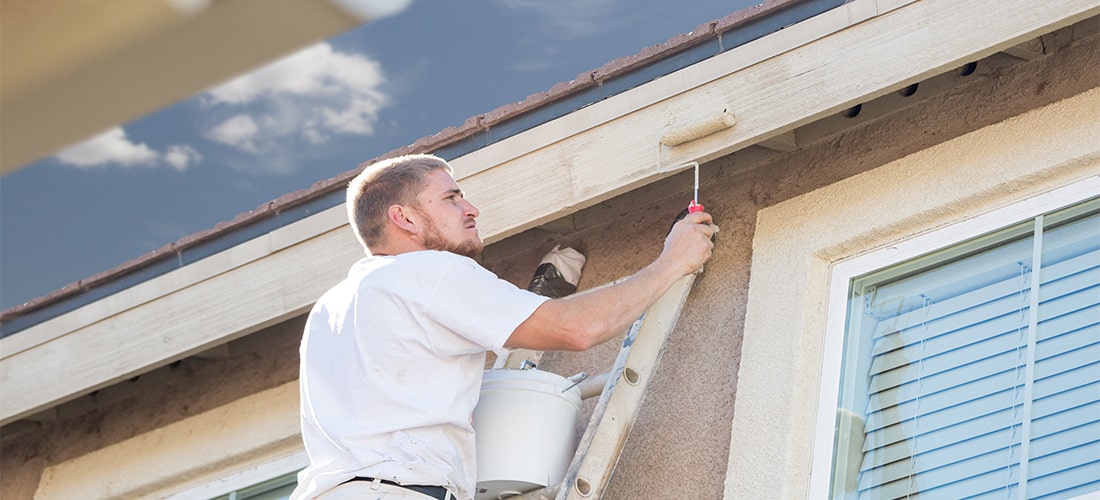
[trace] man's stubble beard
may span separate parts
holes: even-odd
[[[483,249],[483,244],[480,240],[474,241],[468,240],[464,240],[458,243],[449,241],[441,235],[437,227],[429,216],[422,214],[426,227],[423,243],[426,248],[439,251],[446,251],[471,258],[475,258],[480,254]]]

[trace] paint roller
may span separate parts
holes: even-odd
[[[686,123],[678,124],[675,120],[671,120],[660,140],[663,146],[672,147],[708,136],[719,131],[732,127],[736,122],[732,113],[727,109],[723,109],[718,113],[712,113],[694,117],[689,120],[682,120]]]
[[[724,108],[720,112],[700,115],[688,120],[679,120],[683,123],[677,123],[677,120],[670,120],[666,129],[660,140],[658,155],[658,172],[671,172],[690,167],[694,167],[694,183],[693,198],[686,211],[675,219],[678,220],[687,214],[704,210],[704,206],[698,203],[699,175],[699,162],[693,161],[679,164],[669,168],[663,168],[661,164],[662,153],[665,147],[673,147],[702,138],[734,126],[736,120],[728,108]]]

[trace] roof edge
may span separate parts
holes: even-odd
[[[720,40],[723,34],[762,17],[810,0],[763,0],[758,4],[732,13],[718,19],[701,24],[690,32],[677,35],[663,43],[647,47],[635,54],[615,59],[593,70],[582,73],[570,81],[556,84],[546,91],[530,95],[523,100],[503,105],[491,111],[468,118],[460,125],[447,127],[432,135],[420,138],[410,145],[395,149],[361,163],[355,168],[328,179],[318,181],[309,187],[286,194],[205,230],[194,233],[114,267],[64,286],[50,293],[0,311],[0,323],[5,323],[82,294],[148,267],[180,256],[183,251],[214,240],[225,234],[236,231],[342,189],[351,178],[368,165],[402,155],[417,153],[429,153],[471,138],[479,133],[585,91],[601,86],[605,81],[625,75],[713,40]]]

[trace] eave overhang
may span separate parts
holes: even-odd
[[[489,244],[671,175],[665,167],[688,161],[705,162],[775,138],[825,116],[1100,13],[1096,0],[1006,0],[993,9],[983,0],[857,0],[451,160],[468,198],[482,210],[478,225]],[[304,313],[362,252],[347,226],[343,207],[339,205],[278,228],[223,251],[48,320],[0,340],[0,384],[7,388],[0,402],[0,423],[11,422],[88,392]],[[736,125],[673,147],[660,147],[660,138],[677,126],[724,111],[734,114]]]

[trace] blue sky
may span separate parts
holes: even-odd
[[[0,178],[0,309],[5,309],[113,267],[186,236],[211,227],[276,198],[356,167],[359,163],[461,123],[469,117],[527,97],[619,57],[627,56],[755,3],[751,1],[567,0],[552,2],[533,0],[414,0],[405,11],[319,43],[132,122],[117,126]]]

